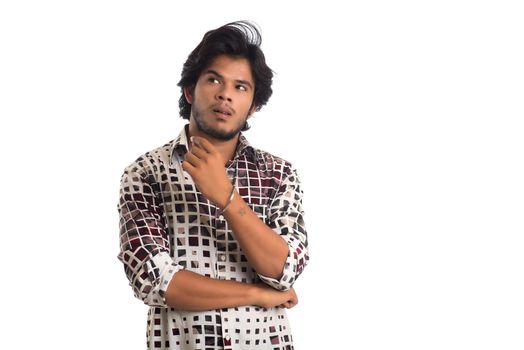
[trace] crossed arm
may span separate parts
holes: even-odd
[[[298,202],[294,204],[286,199],[301,193],[296,176],[293,172],[280,187],[269,211],[270,226],[265,225],[237,193],[224,215],[249,262],[264,283],[252,284],[215,279],[197,274],[177,265],[169,256],[169,247],[166,232],[161,219],[161,209],[156,200],[150,176],[146,178],[135,172],[127,171],[122,175],[120,201],[118,207],[120,215],[121,241],[121,251],[118,258],[123,262],[128,277],[137,297],[149,305],[160,305],[185,310],[198,311],[247,305],[293,307],[298,301],[292,285],[308,261],[306,235]]]
[[[255,305],[268,308],[278,306],[289,308],[294,306],[299,302],[293,288],[285,292],[276,290],[262,283],[256,284],[251,284],[233,281],[214,279],[186,270],[180,270],[173,277],[168,287],[165,298],[167,305],[180,310],[193,311],[202,311],[221,308],[227,308],[248,305]]]

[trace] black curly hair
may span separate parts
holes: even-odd
[[[200,75],[211,63],[218,55],[226,55],[238,58],[245,58],[249,61],[255,84],[253,103],[258,111],[266,104],[272,94],[272,84],[273,72],[267,65],[265,61],[265,57],[260,47],[262,40],[260,32],[255,25],[248,21],[237,21],[229,23],[218,28],[207,32],[200,43],[189,55],[183,66],[180,80],[177,85],[181,88],[181,95],[179,99],[180,117],[184,119],[190,120],[191,104],[187,102],[184,93],[184,88],[194,89]],[[246,121],[241,131],[246,131],[251,128]]]

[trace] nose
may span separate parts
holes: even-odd
[[[222,101],[232,102],[231,95],[231,94],[228,87],[225,85],[223,85],[222,88],[217,91],[217,99],[218,99]]]

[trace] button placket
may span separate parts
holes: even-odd
[[[220,227],[220,230],[224,230],[224,234],[221,241],[216,243],[218,247],[217,254],[217,265],[228,267],[227,260],[227,252],[228,232],[229,230],[224,215],[220,214],[217,218],[216,223],[216,228]],[[222,335],[224,350],[232,349],[232,339],[228,332],[230,328],[228,313],[225,309],[220,311],[222,318]],[[238,162],[236,159],[230,163],[226,170],[229,179],[233,186],[237,187]],[[227,273],[221,274],[220,272],[220,268],[217,268],[217,274],[219,279],[225,279]],[[217,214],[219,210],[217,206],[217,209]]]
[[[231,338],[227,333],[223,338],[224,342],[224,346],[229,346],[227,347],[231,346]],[[226,349],[230,349],[232,348],[228,348]]]

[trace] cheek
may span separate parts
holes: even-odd
[[[242,104],[242,109],[244,110],[245,114],[248,114],[252,105],[253,101],[253,95],[248,95],[250,96],[242,96],[242,100],[241,98]]]
[[[197,86],[194,90],[194,92],[193,99],[200,100],[207,98],[208,96],[212,96],[214,94],[213,89],[213,87],[205,84],[201,84],[203,85],[197,85]]]

